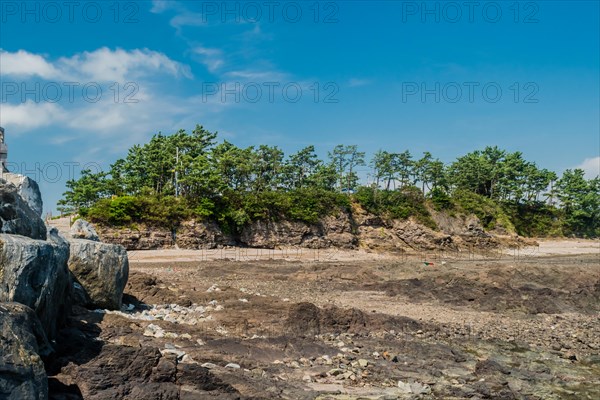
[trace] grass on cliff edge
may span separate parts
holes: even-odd
[[[370,213],[388,219],[404,220],[413,217],[420,223],[433,229],[438,229],[429,210],[434,209],[454,217],[458,217],[472,214],[477,216],[486,230],[500,230],[525,236],[558,236],[562,234],[560,221],[561,216],[555,208],[541,205],[519,206],[497,203],[490,199],[474,193],[457,191],[451,197],[441,191],[431,191],[426,198],[417,187],[409,187],[387,191],[362,186],[352,195],[317,189],[301,189],[290,191],[241,192],[229,191],[219,196],[202,198],[195,201],[169,196],[125,196],[101,199],[91,207],[81,211],[81,215],[92,222],[107,226],[122,227],[134,227],[139,224],[175,230],[182,221],[193,219],[201,221],[214,220],[228,233],[238,233],[246,225],[255,220],[279,221],[283,220],[304,222],[310,224],[316,223],[323,217],[341,212],[351,212],[351,204],[355,203]]]
[[[174,229],[183,221],[191,219],[202,220],[216,220],[226,232],[238,232],[244,225],[256,220],[285,220],[306,222],[310,224],[317,223],[320,218],[350,209],[350,200],[347,195],[318,189],[299,189],[291,192],[276,191],[260,192],[241,192],[229,191],[213,198],[206,197],[193,201],[184,198],[147,196],[125,196],[101,199],[90,208],[81,210],[81,215],[92,222],[108,226],[123,227],[141,223],[151,226]]]

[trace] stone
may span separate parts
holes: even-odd
[[[427,385],[422,384],[418,382],[414,382],[410,384],[410,386],[412,393],[419,394],[429,394],[431,391],[430,387]]]
[[[239,369],[241,368],[239,364],[233,363],[227,363],[229,364],[225,365],[225,368],[235,369]]]
[[[19,195],[29,206],[32,211],[39,217],[41,217],[43,213],[43,202],[39,186],[36,181],[24,175],[11,173],[2,173],[0,177],[15,186]]]
[[[186,352],[182,350],[165,348],[165,349],[160,350],[161,355],[165,356],[163,355],[171,354],[177,357],[178,360],[182,360],[185,355],[186,357]]]
[[[412,393],[412,389],[410,384],[402,381],[398,381],[397,384],[397,386],[400,392],[403,393],[409,394]]]
[[[100,240],[98,235],[93,226],[88,222],[82,219],[77,219],[71,227],[70,232],[71,237],[77,239],[83,239],[100,242]]]
[[[153,324],[149,324],[146,328],[143,333],[144,336],[150,337],[161,338],[165,336],[165,332],[160,326]]]
[[[362,368],[364,368],[368,366],[369,364],[369,362],[365,359],[359,359],[358,361],[358,365]]]
[[[3,179],[0,179],[0,233],[25,236],[33,239],[46,240],[46,227],[43,221],[37,213],[31,209],[27,202],[20,196],[17,187]]]
[[[38,317],[48,337],[54,338],[57,330],[64,322],[70,310],[71,279],[66,265],[69,258],[69,244],[54,231],[50,230],[50,241],[35,240],[22,236],[0,234],[0,287],[8,289],[0,291],[0,302],[17,302],[32,308]]]
[[[71,251],[68,266],[76,282],[82,286],[90,300],[86,306],[117,310],[121,309],[123,292],[128,278],[129,266],[126,249],[121,246],[80,239],[71,239]]]
[[[44,400],[48,398],[48,380],[40,354],[47,354],[51,350],[39,321],[33,310],[21,304],[15,303],[0,303],[0,353],[0,398],[10,400],[30,399],[35,400]]]

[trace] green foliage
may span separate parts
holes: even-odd
[[[218,222],[230,232],[239,232],[244,225],[255,220],[286,220],[303,222],[311,224],[318,222],[320,218],[350,207],[349,198],[342,194],[317,188],[309,188],[290,191],[242,192],[228,191],[220,201],[220,207],[216,213]]]
[[[473,214],[477,216],[485,229],[503,228],[510,232],[514,232],[515,228],[509,217],[498,203],[487,197],[479,194],[464,190],[459,190],[454,193],[453,200],[456,206],[463,212],[467,214]]]
[[[74,213],[104,224],[121,226],[144,223],[175,229],[183,219],[214,220],[230,232],[238,232],[251,221],[284,219],[315,224],[321,217],[347,207],[352,198],[370,212],[390,218],[405,219],[412,216],[429,227],[436,227],[427,210],[427,203],[438,211],[475,214],[487,229],[501,228],[527,235],[570,235],[592,237],[600,236],[600,179],[585,180],[582,170],[567,170],[561,177],[526,160],[520,152],[511,153],[496,147],[487,147],[467,154],[447,165],[426,151],[421,158],[414,158],[410,151],[379,150],[369,163],[373,173],[365,174],[358,167],[366,165],[365,154],[355,145],[338,145],[329,153],[327,162],[318,158],[314,146],[310,145],[286,157],[283,151],[275,146],[262,145],[240,148],[226,141],[217,144],[217,134],[197,125],[191,134],[182,129],[171,135],[156,134],[147,143],[131,147],[125,157],[114,162],[109,172],[82,171],[80,179],[67,181],[67,189],[58,204],[60,212]],[[367,187],[360,185],[365,176],[372,183]]]
[[[436,188],[428,193],[428,195],[435,210],[439,211],[450,210],[454,208],[454,203],[453,205],[452,199],[446,192],[438,188]]]
[[[584,177],[584,171],[580,169],[566,170],[561,178],[556,185],[558,192],[558,198],[562,204],[565,215],[565,233],[576,236],[595,237],[600,236],[600,177],[587,181]]]
[[[359,180],[355,170],[356,167],[365,165],[365,152],[359,152],[357,145],[351,145],[347,146],[343,145],[338,145],[328,154],[332,166],[333,166],[339,182],[338,190],[343,191],[350,191],[356,189]]]
[[[94,222],[112,226],[130,226],[134,223],[145,223],[151,226],[163,227],[173,229],[182,221],[192,216],[189,206],[185,200],[172,197],[145,197],[124,196],[120,197],[101,199],[85,213],[85,217]]]
[[[435,230],[436,225],[425,205],[425,198],[422,193],[418,188],[409,186],[396,190],[378,190],[375,188],[362,186],[353,197],[365,210],[371,213],[393,219],[400,219],[405,220],[412,216],[421,223]]]
[[[563,235],[562,225],[561,221],[562,217],[562,212],[556,208],[548,205],[542,202],[523,204],[513,202],[504,204],[503,207],[504,212],[508,215],[515,228],[516,233],[523,236],[534,237],[557,237]]]

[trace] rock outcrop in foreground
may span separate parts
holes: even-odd
[[[20,196],[19,191],[16,186],[0,178],[0,233],[19,235],[35,239],[46,240],[46,228],[44,223],[38,214],[30,208],[29,204]]]
[[[0,303],[0,363],[0,398],[14,400],[28,399],[35,400],[48,399],[48,382],[42,360],[40,355],[46,355],[49,351],[49,345],[41,326],[35,314],[30,308],[18,303]]]
[[[90,300],[84,306],[114,310],[120,310],[122,301],[122,295],[128,278],[129,268],[127,253],[122,246],[103,243],[82,239],[72,239],[70,243],[71,247],[71,255],[68,262],[69,269],[72,273],[74,280],[85,290],[86,298]]]
[[[42,203],[38,185],[29,178],[14,174],[6,174],[7,180],[0,178],[0,399],[28,399],[43,400],[48,398],[48,382],[44,362],[54,351],[48,340],[58,339],[60,329],[65,325],[73,304],[110,309],[120,309],[123,292],[128,276],[128,262],[126,250],[121,246],[99,242],[93,228],[84,222],[78,224],[73,235],[84,239],[65,238],[54,227],[48,230],[40,217],[42,213]]]
[[[51,338],[55,336],[57,328],[66,317],[69,307],[69,293],[71,284],[67,264],[69,257],[69,246],[49,241],[36,240],[22,236],[1,234],[0,239],[0,261],[1,265],[0,280],[0,302],[16,302],[26,305],[35,311],[45,330]]]
[[[13,184],[17,188],[17,192],[22,199],[26,202],[34,213],[40,217],[42,216],[43,208],[43,203],[40,191],[39,186],[33,179],[23,175],[11,173],[3,173],[1,177],[8,182]]]

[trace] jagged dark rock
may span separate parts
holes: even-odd
[[[25,201],[38,217],[41,217],[43,212],[43,202],[39,186],[36,181],[24,175],[11,173],[2,173],[1,178],[12,184],[17,188],[17,192],[21,198]]]
[[[40,355],[47,355],[51,349],[40,323],[33,310],[21,304],[15,303],[0,303],[0,399],[13,400],[44,400],[48,398],[48,381],[42,360]]]
[[[20,196],[19,191],[16,186],[0,178],[0,233],[25,236],[33,239],[46,240],[46,228],[44,223],[36,211],[32,210],[27,202]]]
[[[36,240],[21,236],[0,234],[0,288],[0,301],[9,302],[17,302],[31,307],[39,318],[48,336],[52,338],[68,313],[69,301],[69,294],[71,283],[67,266],[67,261],[69,257],[69,245],[52,230],[49,241]]]

